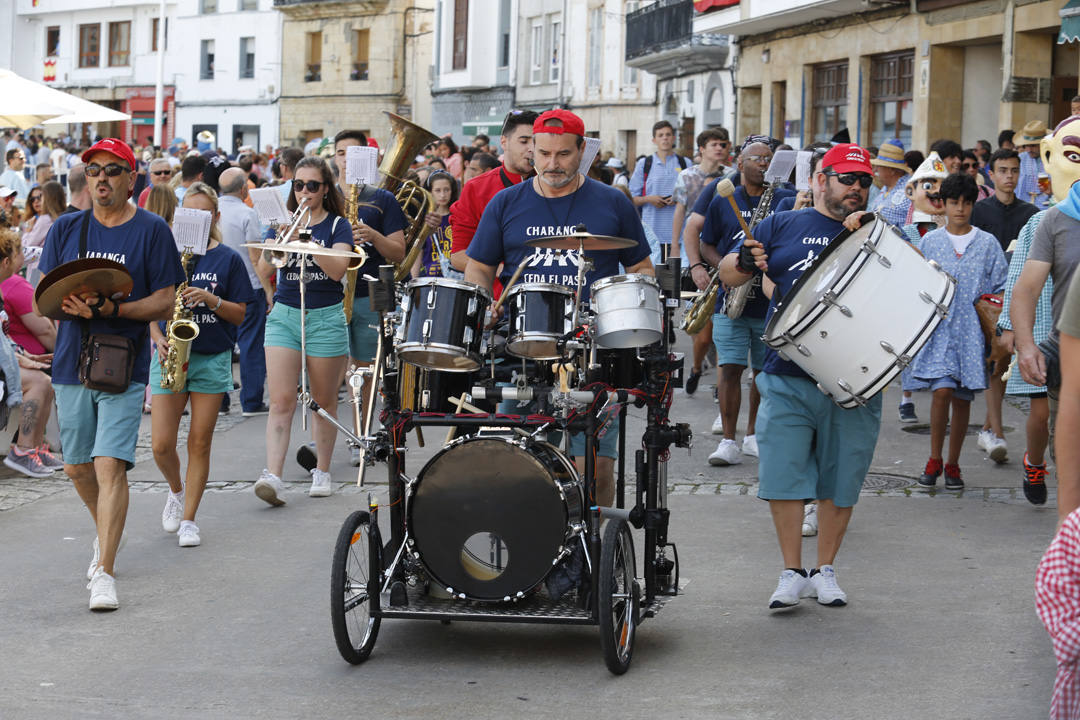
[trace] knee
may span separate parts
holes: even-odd
[[[169,439],[167,438],[158,438],[154,437],[151,442],[152,451],[155,459],[163,458],[175,453],[176,445],[176,438]]]
[[[733,365],[723,365],[721,368],[721,379],[726,383],[738,383],[741,379],[744,368],[743,366]]]
[[[212,432],[204,432],[200,430],[199,432],[190,432],[187,441],[187,447],[189,456],[208,457],[212,446]]]
[[[297,401],[295,396],[290,395],[281,397],[271,397],[269,405],[270,413],[274,415],[287,415],[291,416],[296,409]]]

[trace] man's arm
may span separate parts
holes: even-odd
[[[626,269],[628,274],[638,273],[656,277],[655,276],[655,269],[650,257],[646,256],[642,261]]]
[[[450,222],[452,233],[452,239],[450,261],[453,269],[464,272],[469,262],[466,252],[479,224],[480,216],[475,209],[475,186],[471,187],[467,184],[462,190],[461,198],[450,206]]]
[[[686,221],[686,226],[683,232],[683,241],[686,253],[691,270],[691,276],[695,284],[699,289],[703,290],[709,285],[709,271],[705,268],[700,266],[694,267],[703,260],[700,247],[700,235],[704,222],[704,216],[696,212],[691,212]],[[708,263],[714,268],[718,262]]]
[[[120,306],[117,317],[133,321],[148,322],[171,319],[175,297],[175,285],[170,285],[154,292],[145,298],[134,301],[116,303],[108,298],[100,309],[100,317],[107,319],[113,314],[115,304]],[[62,301],[62,308],[67,314],[89,319],[94,316],[90,304],[98,301],[98,294],[93,292],[80,295],[70,295]]]
[[[1076,439],[1080,430],[1080,339],[1062,331],[1060,335],[1060,362],[1062,381],[1059,397],[1056,430],[1057,437],[1063,439]],[[1056,444],[1056,458],[1058,477],[1058,515],[1060,523],[1074,510],[1080,507],[1080,444],[1067,440]]]
[[[673,256],[681,255],[680,249],[683,226],[683,222],[686,216],[686,208],[685,203],[680,202],[676,202],[676,205],[673,217],[673,222],[670,249],[670,254]]]
[[[1034,342],[1033,332],[1036,304],[1050,271],[1051,264],[1029,258],[1026,262],[1013,288],[1009,316],[1013,328],[1018,367],[1024,380],[1030,384],[1040,386],[1045,384],[1045,358]]]
[[[353,229],[353,236],[354,242],[370,242],[374,247],[389,263],[400,263],[405,257],[405,243],[403,231],[399,230],[386,235],[382,234],[369,225],[365,224],[357,224]]]

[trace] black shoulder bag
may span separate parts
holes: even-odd
[[[88,389],[117,394],[126,391],[131,383],[135,356],[135,344],[131,339],[120,335],[89,332],[90,322],[86,319],[80,319],[81,331],[81,342],[78,371],[79,382]],[[79,259],[85,257],[87,252],[87,238],[90,209],[84,213],[81,225],[79,247]]]

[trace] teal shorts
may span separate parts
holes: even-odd
[[[77,465],[92,462],[95,457],[110,457],[125,461],[129,470],[133,467],[141,417],[145,385],[133,382],[125,392],[116,394],[90,390],[81,385],[57,384],[53,385],[58,411],[57,417],[66,464]]]
[[[208,394],[227,393],[233,389],[231,350],[213,354],[191,353],[188,368],[186,385],[183,391]],[[156,352],[151,359],[149,386],[153,395],[174,394],[172,391],[161,387],[162,369]]]
[[[716,347],[718,365],[737,365],[746,367],[749,358],[750,367],[755,370],[761,370],[765,358],[766,348],[761,338],[765,327],[765,319],[742,317],[732,319],[722,312],[713,315],[713,340]]]
[[[345,356],[348,352],[348,338],[342,305],[338,303],[321,308],[308,309],[305,320],[306,332],[306,355],[313,357],[336,357]],[[264,347],[283,347],[301,351],[301,314],[299,309],[277,302],[267,317]]]
[[[848,409],[840,408],[818,389],[815,382],[807,378],[760,372],[755,380],[762,397],[755,426],[759,452],[759,498],[770,500],[832,500],[837,507],[851,507],[855,504],[872,460],[880,427],[882,394],[878,393],[864,406]]]
[[[377,350],[379,318],[379,314],[370,309],[370,301],[368,297],[354,299],[352,314],[348,328],[349,350],[349,356],[361,362],[373,362]]]

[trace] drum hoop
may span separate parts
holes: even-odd
[[[628,274],[616,275],[596,280],[591,287],[591,294],[595,294],[607,287],[622,283],[642,283],[650,285],[654,287],[659,291],[660,286],[657,280],[651,276],[639,273],[630,273]]]
[[[395,350],[400,359],[419,368],[423,369],[455,373],[473,372],[484,364],[477,353],[462,351],[460,346],[449,345],[442,343],[423,343],[410,342],[398,344]],[[473,368],[433,368],[416,362],[403,353],[421,349],[426,352],[432,352],[450,357],[467,359],[477,364]]]
[[[477,284],[468,281],[441,277],[426,277],[422,278],[416,278],[410,281],[407,286],[407,290],[411,292],[414,287],[418,287],[434,285],[441,287],[447,287],[476,293],[485,297],[490,301],[492,298],[492,293],[485,288]]]
[[[574,291],[567,286],[551,283],[518,283],[507,292],[507,297],[520,293],[527,292],[551,292],[570,297],[574,296]]]

